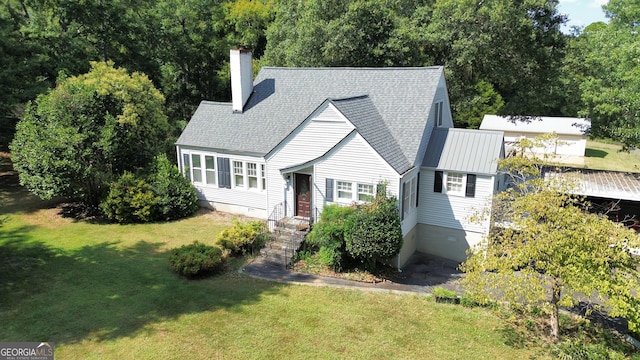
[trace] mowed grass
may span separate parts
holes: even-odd
[[[585,167],[591,169],[630,172],[640,172],[640,152],[636,151],[632,152],[625,152],[619,151],[623,148],[620,144],[608,142],[604,142],[590,139],[587,142],[585,153]]]
[[[211,244],[217,233],[230,224],[232,218],[204,212],[194,217],[173,223],[128,226],[93,224],[62,217],[52,203],[40,202],[16,186],[0,189],[0,210],[5,221],[0,228],[0,341],[49,341],[55,343],[56,359],[397,359],[522,359],[546,353],[544,348],[514,339],[510,326],[490,310],[438,304],[424,296],[366,292],[355,290],[289,285],[253,279],[232,271],[217,277],[193,281],[183,279],[172,273],[167,264],[168,252],[171,248],[197,240]]]

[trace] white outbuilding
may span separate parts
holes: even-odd
[[[556,133],[558,137],[557,142],[551,146],[543,148],[535,149],[536,152],[554,156],[561,160],[565,159],[574,162],[584,157],[588,132],[590,128],[591,124],[590,120],[583,118],[561,117],[519,116],[509,116],[485,115],[480,127],[481,130],[495,130],[504,132],[505,148],[510,148],[514,143],[523,138],[527,138],[532,139],[539,135],[549,133]]]

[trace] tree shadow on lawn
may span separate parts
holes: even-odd
[[[123,248],[114,243],[103,243],[68,251],[55,248],[30,238],[31,226],[13,230],[0,230],[0,324],[0,341],[51,341],[57,344],[74,343],[85,340],[102,341],[134,335],[152,323],[176,318],[182,315],[221,309],[240,311],[242,306],[259,301],[264,293],[277,293],[283,285],[248,278],[232,273],[195,281],[181,278],[172,272],[168,265],[168,251],[160,251],[160,243],[139,242],[132,246]]]

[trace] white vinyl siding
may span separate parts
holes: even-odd
[[[268,192],[268,207],[270,212],[277,204],[285,202],[287,206],[287,216],[292,214],[294,207],[294,190],[292,174],[280,174],[281,169],[300,164],[316,159],[326,153],[354,129],[353,125],[344,118],[331,104],[322,107],[297,129],[267,158],[266,179]],[[317,198],[312,191],[312,207],[321,206],[322,198]],[[297,172],[313,175],[313,167]],[[318,179],[312,176],[313,183],[318,185]],[[322,183],[324,188],[324,178]]]
[[[353,137],[331,152],[325,160],[315,165],[314,178],[314,195],[317,200],[316,205],[320,211],[325,204],[336,202],[343,202],[338,200],[337,181],[344,181],[352,183],[353,201],[358,201],[359,191],[357,184],[369,185],[373,188],[373,192],[375,196],[375,186],[380,181],[388,182],[387,189],[394,197],[399,198],[399,176],[359,134],[355,134]],[[333,200],[326,200],[326,181],[334,179]]]
[[[418,222],[425,224],[445,227],[477,232],[483,232],[488,230],[489,220],[487,219],[481,222],[472,221],[472,217],[481,213],[486,206],[490,206],[490,202],[493,195],[494,183],[494,177],[487,175],[476,175],[475,192],[474,197],[465,197],[464,190],[464,185],[462,196],[448,194],[444,192],[445,185],[443,184],[443,193],[434,192],[434,183],[435,175],[433,170],[427,170],[423,168],[421,172],[419,195]],[[422,204],[428,204],[426,207]]]

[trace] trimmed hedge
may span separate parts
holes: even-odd
[[[236,221],[233,226],[222,231],[218,236],[215,243],[223,248],[229,250],[234,255],[244,255],[248,253],[253,253],[262,248],[269,238],[269,234],[263,221],[251,221],[244,223]]]
[[[169,260],[169,265],[176,273],[189,278],[199,277],[219,272],[224,268],[225,259],[223,252],[220,248],[203,244],[196,241],[194,243],[177,248],[171,250],[171,254]]]

